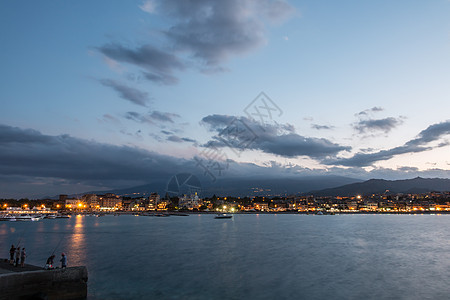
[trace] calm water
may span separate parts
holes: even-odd
[[[42,265],[58,244],[57,258],[63,250],[68,256],[69,265],[87,265],[89,273],[89,299],[381,299],[444,299],[450,296],[450,215],[346,215],[324,216],[302,215],[235,215],[232,220],[217,220],[211,215],[192,215],[188,217],[172,216],[168,218],[123,216],[87,217],[75,216],[70,219],[44,220],[37,222],[0,222],[0,243],[3,253],[0,257],[7,257],[10,245],[18,242],[28,250],[28,263]]]

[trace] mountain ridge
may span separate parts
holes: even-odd
[[[386,192],[391,193],[422,193],[436,191],[442,192],[445,191],[450,191],[450,179],[442,178],[427,178],[417,177],[410,179],[395,180],[377,179],[370,179],[366,181],[355,183],[353,183],[337,187],[318,190],[313,190],[307,194],[318,196],[351,196],[358,195],[381,194]]]

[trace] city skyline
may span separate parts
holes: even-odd
[[[0,58],[2,64],[0,98],[2,102],[0,129],[0,197],[31,197],[129,187],[171,177],[179,173],[193,173],[203,180],[217,181],[223,178],[274,178],[300,176],[336,175],[364,180],[369,178],[402,179],[419,176],[450,178],[449,138],[450,132],[449,105],[450,46],[449,1],[379,1],[375,3],[317,1],[147,1],[116,2],[49,2],[29,3],[5,2],[0,4],[2,47]]]

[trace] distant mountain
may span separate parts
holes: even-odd
[[[349,184],[333,188],[329,188],[320,190],[314,190],[308,193],[317,196],[348,196],[361,195],[380,194],[389,191],[389,193],[422,193],[434,191],[450,191],[450,179],[430,178],[426,178],[416,177],[418,178],[403,180],[393,180],[373,179],[362,182]]]
[[[255,196],[259,195],[264,196],[287,195],[303,193],[312,190],[316,190],[336,187],[351,183],[359,182],[359,180],[352,178],[337,176],[292,177],[288,178],[219,178],[214,182],[201,176],[193,180],[191,177],[188,187],[178,186],[171,184],[175,181],[169,179],[157,181],[144,185],[120,189],[115,189],[107,191],[94,191],[88,192],[97,194],[112,193],[119,195],[132,197],[147,196],[153,192],[157,192],[164,197],[169,185],[169,191],[173,194],[182,194],[191,191],[198,191],[201,196],[205,197],[214,195],[227,196]],[[181,185],[188,178],[179,173],[176,183]]]

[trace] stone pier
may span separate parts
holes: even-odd
[[[8,261],[2,259],[0,262],[0,300],[7,299],[15,300],[16,299],[24,300],[29,299],[46,299],[51,300],[55,299],[68,300],[85,299],[87,296],[87,285],[88,275],[87,268],[83,266],[77,267],[71,267],[63,269],[58,269],[46,270],[41,267],[26,265],[23,268],[10,265]]]

